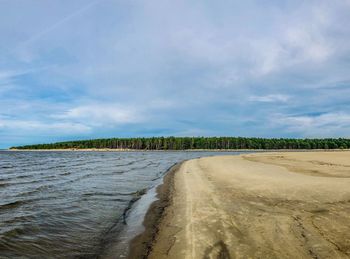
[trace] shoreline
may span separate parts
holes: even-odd
[[[130,242],[129,258],[233,258],[259,257],[266,258],[312,258],[350,258],[350,220],[348,216],[350,209],[350,191],[348,187],[350,183],[350,152],[327,152],[303,153],[298,152],[260,153],[235,156],[218,156],[187,160],[173,167],[164,177],[164,183],[157,188],[158,200],[151,204],[144,219],[145,231]]]
[[[171,203],[172,194],[174,186],[174,176],[181,166],[186,160],[181,162],[177,163],[168,169],[163,178],[163,183],[156,187],[156,194],[157,201],[156,199],[149,207],[147,211],[143,220],[144,231],[132,239],[129,244],[129,252],[127,258],[131,259],[138,258],[147,258],[151,252],[152,246],[155,241],[157,235],[159,231],[160,223],[164,215],[165,210]]]
[[[69,149],[4,149],[0,150],[0,151],[19,152],[250,152],[248,151],[257,152],[343,152],[350,151],[350,149],[195,149],[173,150],[158,150],[136,149],[112,149],[104,148],[98,149],[100,148],[78,149],[73,148]]]

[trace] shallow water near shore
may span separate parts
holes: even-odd
[[[162,177],[169,167],[178,162],[188,159],[206,156],[230,154],[239,154],[243,152],[66,152],[19,152],[0,151],[0,257],[47,257],[72,258],[76,257],[95,258],[106,253],[113,242],[120,242],[120,246],[114,252],[116,257],[125,255],[127,248],[127,241],[141,229],[142,218],[148,205],[155,198],[151,191],[126,213],[124,213],[131,203],[140,194],[140,190],[150,190],[161,182]]]

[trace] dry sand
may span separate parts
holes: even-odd
[[[202,158],[184,162],[175,173],[171,173],[159,193],[160,200],[148,213],[147,238],[138,237],[131,248],[134,253],[132,258],[143,257],[158,259],[165,258],[350,258],[350,152],[278,152],[243,155]],[[154,215],[162,215],[156,221]],[[144,244],[140,251],[140,243]]]

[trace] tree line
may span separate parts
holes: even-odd
[[[152,137],[150,138],[118,138],[98,139],[71,141],[43,144],[29,145],[14,147],[11,149],[97,149],[102,149],[106,148],[111,149],[153,150],[181,150],[204,149],[217,149],[221,150],[234,149],[350,149],[350,139],[342,138],[308,139],[280,138],[257,138],[235,137]]]

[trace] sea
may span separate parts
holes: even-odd
[[[143,231],[143,218],[149,206],[156,198],[156,187],[162,183],[163,176],[171,166],[184,160],[201,157],[232,154],[237,155],[245,152],[206,152],[202,151],[152,152],[129,152],[55,151],[0,151],[0,258],[123,258],[127,256],[129,241]]]

